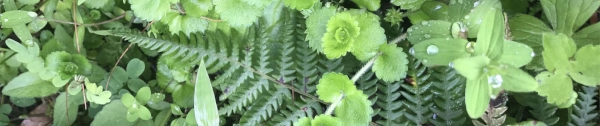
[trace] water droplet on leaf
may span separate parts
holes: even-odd
[[[535,55],[534,51],[533,53],[532,51],[531,56],[534,57]]]
[[[412,32],[414,30],[412,28],[408,28],[407,31],[408,32]]]
[[[38,16],[37,13],[33,12],[27,12],[27,13],[30,17],[34,18]]]
[[[449,67],[454,68],[454,66],[453,62],[450,62],[448,65]]]
[[[431,35],[427,34],[424,34],[424,37],[427,39],[431,38]]]
[[[430,23],[427,21],[422,21],[421,24],[424,25],[428,25]]]
[[[435,45],[430,45],[428,46],[426,52],[427,50],[427,54],[432,55],[434,55],[438,53],[439,52],[439,48]]]
[[[413,55],[415,54],[415,52],[414,48],[410,48],[409,51],[410,54]]]
[[[488,82],[491,86],[492,84],[492,88],[499,88],[502,84],[503,80],[501,75],[497,74],[495,75],[489,76],[488,78]]]

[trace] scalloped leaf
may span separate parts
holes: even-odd
[[[423,60],[422,63],[428,66],[436,66],[434,65],[448,66],[456,59],[469,57],[472,53],[469,53],[467,49],[468,41],[464,39],[453,38],[449,39],[443,39],[432,39],[420,42],[412,47],[409,52],[417,58]]]
[[[298,120],[298,121],[293,123],[294,126],[311,126],[311,118],[307,117],[303,117],[299,119]]]
[[[339,105],[335,108],[335,115],[342,120],[342,125],[344,126],[359,125],[368,125],[371,120],[371,116],[369,116],[373,113],[373,109],[371,107],[371,102],[368,100],[366,95],[361,91],[357,91],[356,93],[346,95]]]
[[[173,34],[178,34],[182,31],[186,36],[190,36],[191,33],[198,32],[203,32],[208,28],[209,24],[207,20],[189,15],[182,15],[178,12],[170,12],[166,14],[165,18],[162,19],[161,22],[168,25],[169,31]]]
[[[369,60],[378,53],[377,49],[378,49],[380,45],[384,44],[387,40],[384,29],[380,26],[379,17],[371,12],[366,12],[354,9],[349,11],[356,20],[360,29],[359,34],[355,39],[353,48],[350,52],[359,60],[365,62]]]
[[[323,49],[323,53],[330,59],[334,59],[346,55],[347,52],[352,50],[355,43],[356,39],[360,33],[360,28],[355,18],[348,12],[343,12],[338,14],[337,14],[330,19],[327,24],[327,31],[322,39],[323,43],[322,45]]]
[[[310,124],[313,126],[342,126],[342,122],[340,118],[334,117],[330,115],[317,115],[311,122]]]
[[[408,69],[407,63],[408,64],[407,56],[402,50],[402,48],[396,47],[394,43],[394,45],[390,44],[383,44],[385,45],[381,45],[380,49],[382,53],[382,55],[377,58],[374,63],[372,70],[376,75],[379,78],[387,82],[399,81],[401,79],[406,77],[406,72]]]
[[[320,0],[283,0],[285,5],[290,8],[294,9],[299,10],[309,9],[311,7]]]
[[[535,54],[542,54],[543,48],[542,38],[543,33],[548,32],[553,32],[551,28],[548,26],[541,20],[535,17],[529,15],[523,14],[516,14],[515,16],[509,19],[508,24],[509,22],[510,31],[514,41],[519,42],[525,44],[529,46],[533,49]],[[534,59],[525,67],[528,69],[543,69],[543,64],[542,55],[535,55]]]
[[[161,19],[171,10],[170,5],[171,7],[171,4],[169,0],[128,0],[131,5],[131,9],[135,15],[137,17],[144,20],[151,21],[157,21]]]
[[[352,81],[345,75],[341,73],[333,72],[328,72],[330,73],[325,73],[321,79],[319,80],[319,84],[317,85],[317,89],[316,93],[319,95],[319,99],[320,99],[326,102],[330,102],[330,103],[336,100],[335,98],[339,97],[341,95],[347,95],[354,94],[357,90]]]
[[[187,15],[200,18],[198,17],[204,16],[209,14],[209,10],[212,10],[213,6],[212,0],[180,0],[180,3],[186,12],[190,12],[189,13],[184,14]]]
[[[307,35],[306,38],[309,42],[309,45],[312,49],[317,51],[321,53],[323,52],[323,48],[322,46],[323,42],[322,40],[324,35],[327,31],[327,24],[330,18],[333,17],[336,13],[336,7],[323,7],[311,13],[306,20],[306,31]]]
[[[536,80],[540,83],[539,87],[537,91],[540,96],[546,96],[549,103],[564,106],[560,108],[562,108],[567,107],[572,105],[562,105],[560,104],[568,103],[572,97],[570,96],[574,93],[571,79],[565,74],[567,73],[561,73],[553,74],[549,72],[546,71],[541,73],[536,76]]]
[[[215,11],[220,14],[222,20],[228,22],[230,26],[235,27],[246,27],[250,26],[254,22],[258,20],[258,19],[262,14],[262,9],[263,9],[243,1],[244,0],[216,0],[218,1],[213,1],[215,6]]]
[[[452,26],[452,23],[445,21],[435,20],[431,20],[429,21],[423,21],[419,23],[414,24],[414,25],[407,29],[408,37],[407,39],[413,44],[417,44],[423,41],[430,40],[428,39],[445,38],[453,38],[451,34],[450,30]]]
[[[589,44],[598,45],[600,44],[600,35],[600,23],[596,23],[582,29],[573,35],[572,38],[577,43],[578,47],[581,47]]]
[[[588,45],[584,46],[578,50],[574,57],[575,61],[571,61],[571,63],[573,67],[573,69],[569,71],[569,76],[575,81],[584,85],[591,86],[595,86],[600,85],[600,72],[600,54],[600,46],[597,46]]]
[[[516,67],[520,67],[525,65],[529,63],[533,58],[535,55],[532,48],[524,44],[509,40],[504,40],[503,48],[505,49],[502,54],[498,62],[505,63]]]
[[[544,50],[542,54],[545,66],[547,70],[552,71],[556,70],[561,71],[571,70],[572,67],[568,59],[573,56],[576,52],[576,48],[575,44],[571,38],[561,33],[557,35],[553,33],[548,32],[543,34],[543,44]]]
[[[371,11],[375,11],[379,9],[381,5],[380,6],[381,0],[350,0],[352,1],[358,5],[358,6],[362,8],[366,8]]]

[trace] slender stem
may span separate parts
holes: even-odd
[[[391,44],[395,44],[405,39],[406,39],[408,34],[406,33],[403,34],[391,41],[390,42]]]
[[[80,47],[79,38],[78,29],[78,25],[76,24],[74,24],[74,28],[75,40],[77,48],[77,52],[80,53]],[[76,4],[77,6],[77,0],[74,0],[72,5],[73,21],[76,23],[77,23],[77,19],[76,14],[77,14],[76,12],[77,8]]]
[[[52,19],[45,18],[41,18],[39,17],[36,19],[44,20],[48,21],[61,23],[66,24],[76,25],[81,26],[98,26],[104,24],[109,23],[116,20],[120,19],[126,16],[126,13],[123,13],[123,14],[117,17],[104,21],[98,23],[86,24],[82,24],[74,22],[65,21]]]
[[[0,64],[4,63],[4,62],[13,57],[16,53],[17,52],[13,53],[6,58],[1,61],[0,60]]]
[[[377,58],[383,53],[378,53],[377,55],[373,57],[370,61],[367,62],[365,66],[364,66],[352,77],[352,81],[355,82],[363,75],[369,70],[374,63],[376,59]]]
[[[331,114],[336,107],[340,104],[343,99],[344,99],[345,95],[344,93],[340,91],[340,94],[342,95],[338,96],[340,98],[336,98],[338,99],[332,103],[327,110],[326,109],[325,115],[331,115]]]

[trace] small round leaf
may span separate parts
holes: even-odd
[[[131,60],[130,60],[126,68],[127,74],[130,78],[138,78],[143,72],[145,68],[145,66],[144,62],[136,58],[135,58]]]

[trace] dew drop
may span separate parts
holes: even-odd
[[[430,23],[427,21],[422,21],[421,24],[424,25],[428,25]]]
[[[407,31],[408,32],[412,32],[414,30],[412,28],[408,28]]]
[[[27,13],[30,17],[34,18],[38,16],[37,13],[33,12],[27,12]]]
[[[531,56],[534,57],[535,55],[534,51],[533,53],[532,51]]]
[[[438,53],[439,52],[439,48],[435,45],[430,45],[428,46],[426,52],[427,50],[427,54],[432,55],[434,55]]]
[[[474,1],[474,6],[472,7],[477,7],[480,3],[480,1],[476,1],[475,3]]]
[[[424,63],[428,63],[428,61],[429,60],[425,59],[421,62]]]
[[[428,39],[431,38],[431,35],[427,34],[424,34],[424,38]]]
[[[453,62],[450,62],[448,65],[449,67],[454,68],[454,66]]]
[[[463,18],[468,19],[471,17],[468,15],[467,15]]]
[[[434,10],[438,10],[442,8],[442,6],[441,5],[437,5],[434,9]]]
[[[498,88],[502,85],[503,81],[502,76],[498,74],[494,75],[488,77],[488,82],[491,86],[492,84],[492,88]]]
[[[409,51],[409,52],[411,55],[415,55],[415,51],[414,48],[410,48]]]
[[[414,27],[414,30],[418,30],[420,28],[418,27]]]
[[[8,19],[4,19],[4,22],[8,22]]]
[[[446,40],[450,40],[450,38],[446,38]]]

